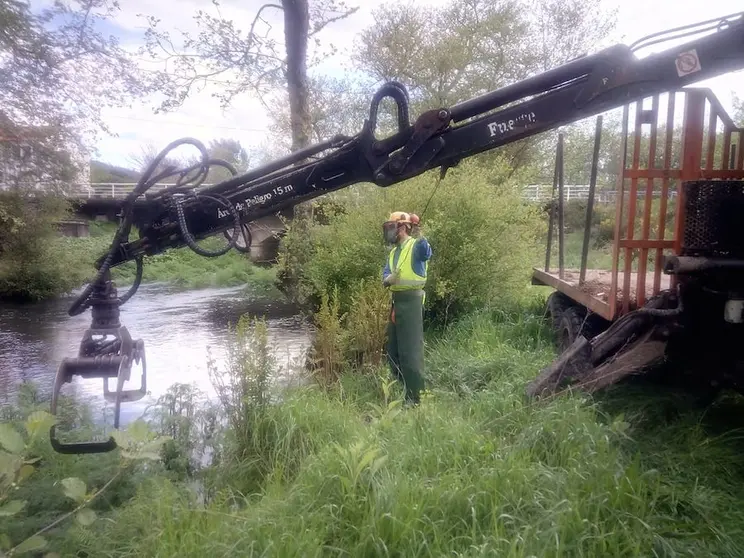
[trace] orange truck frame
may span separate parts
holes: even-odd
[[[686,213],[688,184],[724,184],[744,180],[744,129],[736,125],[709,88],[683,88],[623,106],[623,145],[621,173],[618,177],[611,270],[593,270],[586,267],[595,190],[602,116],[598,116],[581,265],[579,269],[566,269],[564,263],[562,161],[563,138],[559,137],[554,185],[557,201],[552,206],[545,267],[533,269],[532,283],[555,288],[548,300],[548,312],[559,335],[559,347],[563,354],[530,385],[527,392],[532,395],[576,384],[593,391],[644,369],[651,363],[666,360],[669,355],[667,339],[659,340],[648,357],[636,355],[632,366],[618,358],[617,347],[593,356],[601,344],[619,332],[628,347],[648,326],[650,309],[634,327],[620,327],[633,315],[654,304],[661,295],[674,298],[678,293],[678,283],[684,275],[668,273],[683,254],[686,228],[699,226]],[[558,218],[558,267],[550,267],[553,221]],[[668,222],[670,204],[674,204],[674,224]],[[636,346],[648,354],[649,339]],[[666,97],[666,109],[660,110],[660,97]],[[657,318],[674,310],[656,310]],[[678,129],[681,116],[681,137],[674,138]],[[669,331],[660,337],[669,338]]]

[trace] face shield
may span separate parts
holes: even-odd
[[[382,225],[383,231],[383,235],[384,241],[388,244],[393,244],[397,241],[398,233],[398,223],[392,221],[388,221]]]

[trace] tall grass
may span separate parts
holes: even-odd
[[[75,540],[76,549],[92,556],[503,556],[507,557],[628,556],[741,556],[744,549],[744,520],[740,437],[729,426],[741,423],[741,402],[730,398],[705,411],[668,393],[638,397],[630,385],[598,399],[569,395],[535,404],[524,399],[524,385],[554,356],[539,300],[498,311],[481,311],[427,339],[427,376],[433,393],[417,409],[400,408],[401,391],[381,368],[374,374],[345,373],[334,390],[303,388],[285,394],[283,402],[249,416],[257,453],[247,463],[259,458],[264,467],[261,480],[239,499],[228,489],[204,506],[182,485],[156,479],[143,483],[136,498],[105,522],[97,523],[95,535]]]

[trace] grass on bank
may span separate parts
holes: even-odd
[[[210,258],[197,254],[187,247],[169,250],[164,253],[144,258],[143,283],[165,282],[176,287],[191,289],[211,287],[231,287],[245,284],[253,295],[275,297],[281,296],[275,288],[276,274],[273,269],[258,266],[252,263],[247,256],[234,249],[221,256]],[[94,262],[108,249],[116,229],[116,224],[90,221],[90,236],[81,238],[61,237],[55,239],[57,250],[65,254],[65,258],[70,264],[71,273],[76,275],[75,283],[81,285],[90,279],[95,272]],[[134,281],[136,268],[134,263],[128,263],[112,269],[112,276],[119,286],[129,286]],[[228,241],[219,236],[199,241],[200,246],[212,250],[220,249]]]
[[[124,557],[137,556],[501,556],[505,557],[688,556],[732,557],[744,554],[744,512],[739,504],[744,494],[742,479],[741,402],[733,397],[704,410],[669,392],[626,386],[594,400],[565,396],[537,404],[524,400],[524,387],[553,356],[552,339],[541,317],[542,307],[539,302],[499,311],[484,311],[471,315],[428,342],[427,363],[430,395],[418,409],[402,410],[394,398],[401,391],[388,385],[386,371],[346,372],[335,389],[300,388],[289,393],[283,402],[250,415],[239,436],[245,452],[240,462],[217,469],[217,489],[203,505],[186,484],[153,473],[138,483],[136,496],[90,528],[73,525],[56,544],[61,555]]]

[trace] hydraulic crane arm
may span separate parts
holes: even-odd
[[[118,378],[117,392],[104,391],[107,398],[115,403],[116,428],[120,403],[144,396],[144,376],[142,389],[128,392],[121,390],[134,360],[145,359],[142,341],[133,342],[118,320],[118,308],[135,293],[141,279],[143,257],[186,245],[204,256],[218,256],[235,246],[245,223],[285,210],[303,202],[357,183],[368,182],[385,188],[440,166],[443,172],[463,159],[653,95],[744,68],[744,12],[653,35],[630,46],[616,45],[590,56],[582,57],[549,71],[451,107],[443,107],[423,112],[413,124],[409,123],[407,91],[397,82],[386,83],[373,97],[369,115],[359,133],[351,137],[340,136],[209,187],[198,188],[213,164],[231,167],[225,162],[211,160],[202,144],[193,139],[176,140],[152,162],[135,189],[122,204],[121,223],[108,253],[98,263],[98,274],[70,309],[70,314],[78,314],[91,306],[94,323],[81,344],[79,357],[63,361],[56,378],[52,409],[54,414],[59,388],[76,374],[88,377]],[[154,175],[155,169],[171,150],[183,144],[197,145],[203,155],[200,162],[186,170]],[[382,140],[376,138],[378,108],[384,97],[391,97],[397,105],[398,132]],[[109,268],[134,260],[137,264],[137,277],[130,291],[119,298],[109,278]],[[648,45],[707,31],[715,32],[639,60],[635,51]],[[115,447],[114,441],[61,445],[51,434],[56,450],[67,452],[107,451]],[[211,253],[196,245],[196,240],[223,233],[231,240],[225,249]],[[146,191],[166,176],[180,175],[180,182],[153,195]],[[92,338],[95,333],[110,333],[120,341],[103,345]],[[129,240],[131,226],[137,226],[141,238]]]
[[[188,234],[197,239],[236,228],[234,206],[241,222],[251,221],[291,207],[301,202],[362,182],[385,186],[396,184],[433,168],[454,166],[462,159],[580,120],[654,94],[677,89],[689,84],[744,68],[744,14],[716,21],[718,30],[714,33],[642,59],[636,58],[633,47],[617,45],[536,76],[451,107],[443,107],[425,112],[411,125],[408,120],[407,94],[401,85],[388,82],[373,98],[369,116],[360,132],[352,137],[342,137],[310,147],[283,159],[199,191],[196,198],[168,189],[135,203],[135,220],[141,231],[141,239],[123,244],[110,264],[115,265],[138,258],[141,254],[156,254],[166,249],[191,244]],[[398,108],[398,132],[382,141],[375,137],[379,102],[385,97],[393,97]],[[297,164],[322,152],[327,152],[320,160]],[[220,195],[219,203],[203,196]]]

